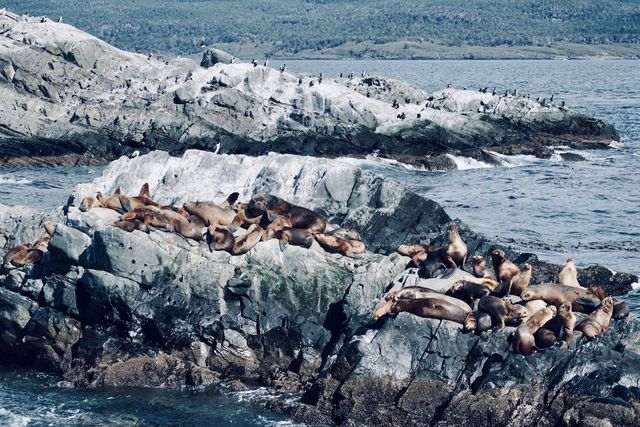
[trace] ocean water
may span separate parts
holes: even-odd
[[[500,91],[517,88],[522,93],[530,93],[533,98],[554,95],[558,102],[564,100],[568,107],[613,122],[621,134],[622,140],[607,150],[578,152],[588,160],[581,162],[564,162],[557,159],[541,160],[525,156],[504,157],[502,167],[491,167],[469,159],[455,158],[461,170],[450,172],[430,172],[373,157],[362,160],[346,159],[397,180],[419,193],[440,202],[451,216],[460,218],[476,230],[497,241],[560,264],[571,255],[580,267],[598,263],[617,271],[640,273],[640,82],[637,61],[342,61],[286,61],[290,70],[314,74],[322,72],[328,77],[351,72],[383,75],[416,84],[427,90],[441,89],[449,82],[458,87],[495,87]],[[0,369],[0,425],[173,424],[186,425],[273,425],[282,422],[248,402],[247,396],[208,391],[149,391],[105,390],[85,391],[61,389],[55,386],[56,379],[28,372]],[[102,168],[0,169],[0,203],[52,208],[63,204],[77,183],[89,181],[101,173]],[[626,297],[636,315],[640,314],[640,292],[636,291]]]

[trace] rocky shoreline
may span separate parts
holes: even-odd
[[[448,170],[457,168],[450,154],[498,164],[492,153],[534,155],[544,159],[554,155],[554,146],[562,145],[574,148],[605,148],[620,137],[612,124],[569,110],[557,102],[535,100],[500,89],[497,93],[449,88],[431,93],[395,80],[374,76],[348,76],[340,78],[301,75],[263,65],[233,62],[233,56],[214,49],[206,51],[200,64],[186,58],[167,59],[121,51],[69,25],[53,22],[45,17],[27,17],[0,10],[0,162],[0,166],[80,165],[107,162],[121,155],[160,149],[178,156],[188,149],[201,149],[219,153],[261,155],[274,152],[334,158],[342,156],[363,157],[373,154],[430,169]]]
[[[555,348],[526,357],[513,353],[508,343],[509,327],[500,332],[464,333],[456,322],[420,318],[404,312],[393,318],[374,319],[371,311],[391,284],[419,280],[416,270],[406,270],[409,259],[394,252],[402,242],[443,241],[451,219],[437,203],[419,196],[392,181],[339,161],[277,154],[259,157],[217,155],[192,149],[179,158],[158,151],[132,159],[124,157],[112,163],[94,183],[79,185],[64,210],[48,213],[25,208],[5,207],[0,208],[0,253],[21,241],[32,241],[46,220],[59,222],[42,264],[19,268],[4,267],[0,275],[0,359],[62,376],[62,385],[80,387],[173,387],[214,385],[221,380],[235,388],[258,383],[302,398],[266,401],[264,405],[297,421],[313,424],[414,425],[637,425],[640,412],[640,321],[634,316],[612,323],[610,331],[589,342],[576,331],[577,348]],[[155,201],[177,205],[194,199],[222,201],[233,191],[239,191],[241,200],[259,193],[270,193],[315,210],[334,223],[360,231],[369,252],[356,259],[328,253],[315,245],[308,249],[289,245],[282,250],[276,241],[261,242],[244,256],[212,251],[204,244],[159,231],[127,233],[110,225],[119,214],[99,207],[83,214],[77,208],[82,198],[100,191],[110,195],[119,185],[127,194],[135,191],[148,181]],[[627,293],[638,277],[596,266],[579,270],[579,281],[585,286],[599,285],[615,296]],[[533,254],[517,254],[503,247],[518,266],[525,262],[533,264],[533,284],[553,280],[561,268],[538,260]],[[471,255],[485,255],[499,247],[456,221]]]

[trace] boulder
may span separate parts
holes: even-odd
[[[228,53],[218,49],[214,48],[209,48],[203,53],[201,61],[200,66],[204,68],[209,68],[219,63],[224,64],[230,64],[234,61],[234,57]]]

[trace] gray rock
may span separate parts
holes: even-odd
[[[204,68],[209,68],[219,63],[224,64],[231,64],[234,58],[233,56],[221,50],[213,48],[209,48],[203,53],[201,61],[200,66]]]
[[[74,228],[69,227],[63,224],[58,224],[53,235],[50,240],[48,250],[52,258],[51,263],[70,264],[78,265],[82,254],[91,245],[91,238],[82,232]]]

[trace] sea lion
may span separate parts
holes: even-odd
[[[160,211],[167,217],[171,220],[173,229],[174,232],[186,238],[192,239],[198,241],[202,241],[202,231],[203,227],[198,227],[190,222],[182,215],[172,209],[161,209]]]
[[[289,244],[296,246],[300,246],[308,249],[312,246],[314,239],[314,235],[307,230],[292,228],[286,228],[279,231],[277,236],[279,240],[280,244],[280,248],[283,250],[286,245]]]
[[[236,202],[239,196],[239,192],[233,192],[228,196],[226,200],[219,205],[222,208],[232,208]]]
[[[554,317],[557,311],[556,306],[550,306],[538,311],[525,322],[517,328],[514,334],[512,343],[514,351],[525,356],[531,354],[535,347],[535,340],[534,335],[536,331]]]
[[[228,230],[222,227],[214,226],[209,226],[207,230],[207,242],[211,251],[226,251],[230,253],[232,252],[234,245],[236,241],[232,233]]]
[[[147,226],[161,231],[170,232],[174,231],[173,223],[166,213],[168,211],[163,211],[156,207],[153,206],[149,207],[143,207],[134,209],[123,214],[120,221],[125,222],[129,222],[134,221],[139,222]]]
[[[490,315],[492,320],[492,324],[495,330],[502,330],[505,326],[505,322],[515,323],[519,323],[526,320],[528,317],[528,313],[524,307],[516,304],[512,304],[510,300],[498,298],[494,296],[483,296],[478,303],[478,311],[486,313]]]
[[[532,267],[529,263],[525,263],[522,269],[517,273],[513,277],[510,282],[510,293],[514,295],[520,296],[523,290],[529,286],[532,274]]]
[[[119,220],[115,222],[114,221],[113,226],[128,232],[132,232],[138,230],[144,232],[148,234],[150,232],[150,228],[142,222],[135,220],[131,220],[127,221],[123,220]]]
[[[558,309],[555,317],[550,320],[534,334],[535,341],[537,349],[543,349],[553,346],[556,342],[561,340],[567,343],[569,347],[575,346],[575,337],[573,333],[576,320],[576,316],[572,311],[570,303],[563,303]]]
[[[506,283],[509,284],[512,278],[519,272],[519,268],[517,266],[507,259],[506,254],[501,250],[494,250],[491,255],[493,266],[497,280],[502,283]]]
[[[629,306],[626,302],[618,300],[615,298],[613,298],[613,304],[614,302],[612,317],[615,320],[620,320],[625,318],[629,316],[630,312]],[[611,296],[601,287],[593,287],[588,290],[594,294],[603,301],[606,297]]]
[[[491,279],[497,283],[497,279],[495,273],[495,271],[486,264],[486,260],[481,256],[472,256],[472,271],[474,275],[478,278],[486,278]]]
[[[17,266],[22,265],[22,261],[26,256],[28,252],[31,248],[31,244],[18,244],[10,249],[3,257],[3,265],[9,265],[9,264]],[[14,259],[16,262],[14,263]]]
[[[244,254],[248,252],[260,242],[265,232],[263,228],[255,224],[248,228],[245,234],[236,240],[232,248],[232,255],[239,255]]]
[[[266,217],[266,213],[262,215],[255,217],[251,217],[247,216],[246,210],[248,207],[248,203],[244,203],[240,204],[237,203],[232,206],[232,209],[236,212],[236,216],[233,221],[231,225],[233,227],[239,227],[247,229],[253,224],[261,225],[265,229],[270,223]]]
[[[526,309],[528,316],[529,317],[530,317],[538,311],[543,309],[547,307],[548,304],[544,301],[540,299],[533,299],[535,300],[526,301],[522,301],[518,304],[521,305]]]
[[[341,227],[331,231],[327,233],[343,239],[351,240],[355,240],[362,241],[362,238],[360,234],[357,230],[350,228],[345,228]]]
[[[83,198],[80,204],[79,209],[81,212],[87,212],[92,209],[98,207],[103,207],[99,200],[95,197],[90,196],[88,197]]]
[[[468,252],[467,246],[460,236],[459,232],[455,223],[451,223],[448,228],[448,239],[447,254],[455,263],[458,267],[463,268],[465,263]]]
[[[230,208],[224,208],[209,202],[197,201],[199,202],[188,202],[184,204],[184,209],[191,215],[196,215],[200,217],[206,226],[216,225],[227,226],[232,224],[236,216],[236,212]]]
[[[378,318],[388,314],[396,314],[402,311],[406,311],[419,316],[437,319],[444,319],[453,321],[462,324],[465,330],[475,330],[476,326],[476,320],[470,306],[462,301],[424,288],[415,287],[408,287],[388,292],[385,296],[385,302],[378,304],[374,310],[374,316]]]
[[[540,285],[529,287],[522,292],[521,297],[524,301],[528,301],[536,299],[543,299],[546,303],[559,306],[567,302],[571,303],[573,311],[586,312],[588,313],[600,305],[600,299],[594,294],[583,288],[578,287],[547,283]]]
[[[593,312],[579,323],[576,329],[582,332],[586,338],[592,339],[609,329],[609,324],[612,317],[613,309],[613,299],[610,297],[606,297],[602,302],[600,306]]]
[[[445,294],[459,299],[460,299],[468,304],[473,307],[473,302],[485,296],[489,295],[490,292],[491,291],[484,286],[477,284],[462,281],[453,285]]]
[[[574,262],[572,258],[567,258],[566,263],[564,267],[560,272],[558,276],[558,283],[563,285],[570,286],[581,287],[578,281],[577,276],[577,270]]]
[[[346,256],[351,257],[364,253],[366,250],[364,243],[362,241],[345,239],[333,235],[331,234],[319,233],[314,235],[315,239],[325,251],[333,253],[339,253]]]
[[[256,217],[266,213],[270,220],[280,217],[285,217],[290,219],[292,228],[306,229],[313,233],[324,233],[326,226],[326,220],[320,215],[309,209],[295,205],[275,196],[266,194],[253,196],[245,210],[248,217]]]

